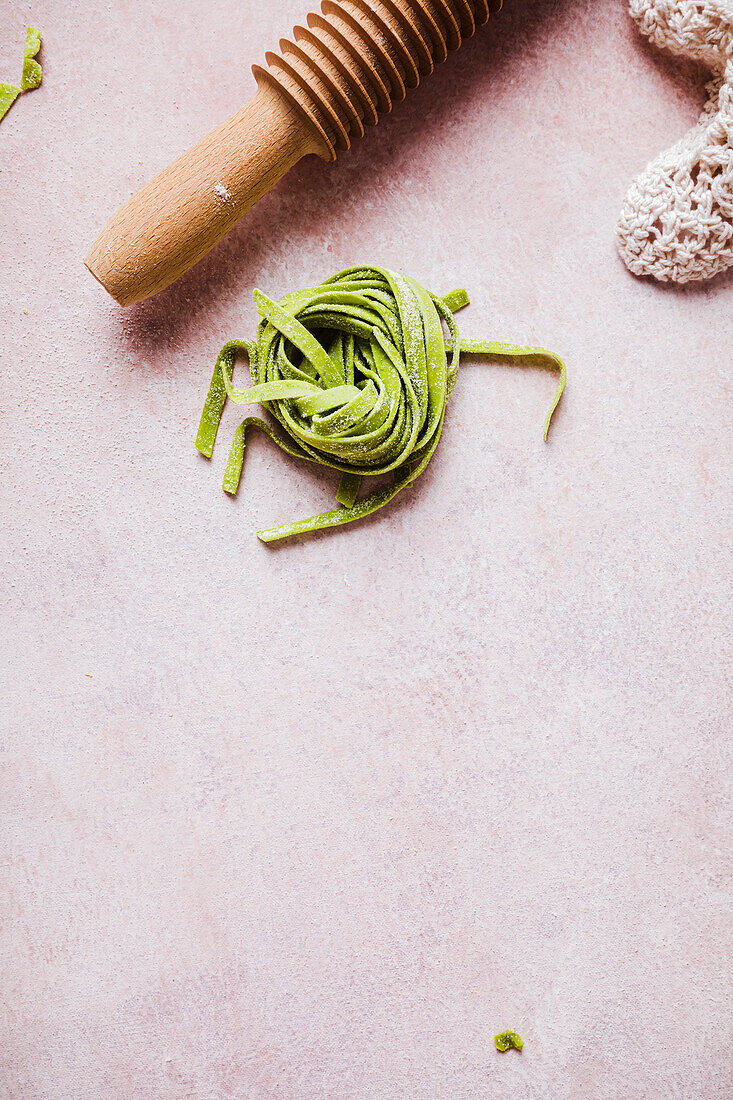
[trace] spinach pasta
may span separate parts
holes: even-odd
[[[563,362],[546,349],[491,342],[461,342],[454,313],[468,303],[467,291],[458,289],[441,298],[431,294],[411,277],[376,266],[356,266],[340,272],[316,287],[294,291],[274,301],[256,289],[253,296],[261,318],[256,341],[230,340],[219,353],[195,442],[199,452],[210,458],[226,399],[243,406],[260,402],[280,426],[280,432],[257,416],[246,417],[235,431],[223,483],[226,492],[237,492],[249,428],[261,429],[287,454],[340,470],[336,509],[257,533],[266,542],[346,524],[375,512],[415,481],[426,468],[440,440],[448,400],[456,382],[462,353],[515,357],[542,356],[560,373],[560,381],[545,422],[545,435],[564,388],[566,374]],[[253,383],[247,390],[234,387],[231,377],[239,352],[247,354]],[[362,478],[391,474],[393,483],[359,499]]]

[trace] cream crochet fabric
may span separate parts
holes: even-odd
[[[639,275],[650,275],[659,280],[684,283],[707,278],[733,265],[733,0],[630,0],[630,10],[641,31],[656,45],[705,63],[714,74],[707,88],[709,100],[697,125],[679,142],[656,158],[633,182],[624,204],[617,229],[619,252],[631,271]]]

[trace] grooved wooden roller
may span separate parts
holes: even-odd
[[[253,99],[143,187],[105,225],[85,257],[86,266],[118,303],[124,306],[145,299],[168,286],[203,257],[276,182],[306,154],[314,153],[331,161],[384,112],[412,88],[495,11],[500,10],[503,0],[322,0],[322,13],[309,13],[305,26],[295,26],[291,40],[280,41],[280,53],[266,53],[266,66],[253,66],[258,87]]]

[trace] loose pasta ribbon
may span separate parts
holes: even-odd
[[[441,298],[430,293],[411,277],[376,266],[357,266],[342,271],[315,287],[294,291],[274,301],[256,289],[253,297],[261,318],[256,341],[230,340],[219,353],[198,429],[196,448],[210,458],[226,400],[242,405],[261,403],[282,429],[282,433],[255,415],[244,418],[234,434],[222,488],[236,494],[241,476],[248,429],[263,430],[277,446],[290,455],[341,471],[337,509],[257,533],[264,543],[337,526],[363,518],[383,507],[424,472],[440,440],[448,400],[457,379],[461,354],[494,355],[516,359],[539,356],[560,373],[560,380],[545,422],[544,438],[565,386],[566,367],[560,358],[545,349],[504,343],[461,341],[454,314],[469,302],[466,290],[455,290]],[[248,358],[253,385],[246,389],[235,388],[232,380],[236,357],[244,351]],[[390,474],[393,483],[358,500],[363,477]]]
[[[23,66],[20,87],[10,83],[4,82],[0,83],[0,121],[21,93],[39,87],[42,81],[42,70],[40,65],[35,59],[41,47],[41,32],[36,28],[28,26],[24,51]]]

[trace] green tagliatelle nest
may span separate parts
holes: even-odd
[[[337,509],[258,533],[265,543],[350,522],[374,512],[415,481],[425,469],[440,439],[447,403],[457,378],[461,352],[514,357],[543,356],[560,372],[560,381],[545,423],[545,436],[565,384],[565,365],[547,349],[492,342],[461,342],[453,313],[468,303],[466,290],[457,290],[439,299],[408,276],[370,265],[343,270],[318,286],[288,293],[276,302],[255,289],[254,300],[261,316],[256,343],[235,339],[225,344],[218,357],[195,443],[200,452],[210,458],[226,398],[242,406],[260,402],[285,430],[285,438],[259,417],[246,417],[235,432],[223,484],[225,491],[235,494],[241,476],[247,428],[258,427],[288,454],[341,470]],[[235,359],[240,350],[248,354],[253,386],[245,391],[231,385]],[[393,473],[393,484],[357,500],[362,477]]]

